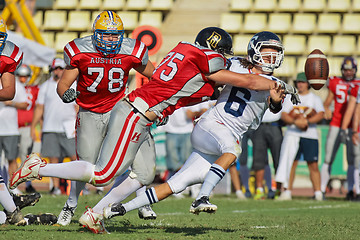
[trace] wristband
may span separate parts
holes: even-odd
[[[274,103],[272,99],[270,97],[269,109],[274,113],[278,113],[282,108],[281,102],[277,103]]]

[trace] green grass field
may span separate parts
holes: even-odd
[[[207,214],[193,215],[188,212],[192,198],[176,199],[172,197],[152,206],[158,215],[156,220],[146,221],[138,218],[137,211],[133,211],[122,217],[116,217],[106,223],[107,230],[112,234],[104,235],[95,235],[80,226],[77,221],[87,206],[93,206],[102,197],[97,195],[88,195],[80,198],[79,205],[72,222],[68,227],[31,225],[23,227],[19,227],[7,225],[0,226],[0,239],[13,240],[26,239],[30,240],[45,239],[74,239],[78,240],[85,239],[209,239],[336,239],[359,239],[360,227],[359,221],[360,203],[344,201],[343,199],[335,199],[319,202],[303,198],[296,198],[292,201],[286,202],[279,202],[271,200],[256,201],[252,200],[242,201],[237,200],[234,195],[228,196],[213,196],[210,201],[218,206],[218,211],[214,214]],[[50,212],[58,215],[66,199],[66,196],[53,197],[44,192],[42,198],[35,206],[22,209],[24,214]]]

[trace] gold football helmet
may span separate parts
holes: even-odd
[[[124,32],[123,23],[121,19],[115,12],[111,11],[104,11],[97,16],[93,24],[93,39],[97,50],[104,54],[104,55],[117,54],[120,50],[123,39]],[[110,41],[109,36],[110,36],[115,40]]]
[[[0,16],[0,53],[1,53],[5,45],[5,42],[7,38],[7,29],[5,20]]]

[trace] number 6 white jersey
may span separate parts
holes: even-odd
[[[260,124],[266,109],[268,108],[267,99],[269,95],[269,91],[260,91],[250,90],[243,88],[226,85],[219,97],[215,106],[211,109],[206,117],[214,119],[214,120],[223,124],[229,128],[236,137],[240,140],[243,134],[250,129],[257,129]],[[252,72],[241,66],[238,56],[228,60],[231,64],[229,70],[234,72],[247,74]],[[276,81],[276,77],[269,76],[263,76]]]

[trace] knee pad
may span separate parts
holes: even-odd
[[[129,177],[133,179],[137,179],[141,184],[146,186],[152,183],[154,179],[156,170],[155,166],[153,169],[154,170],[147,171],[137,172],[133,170],[130,171],[129,176]]]

